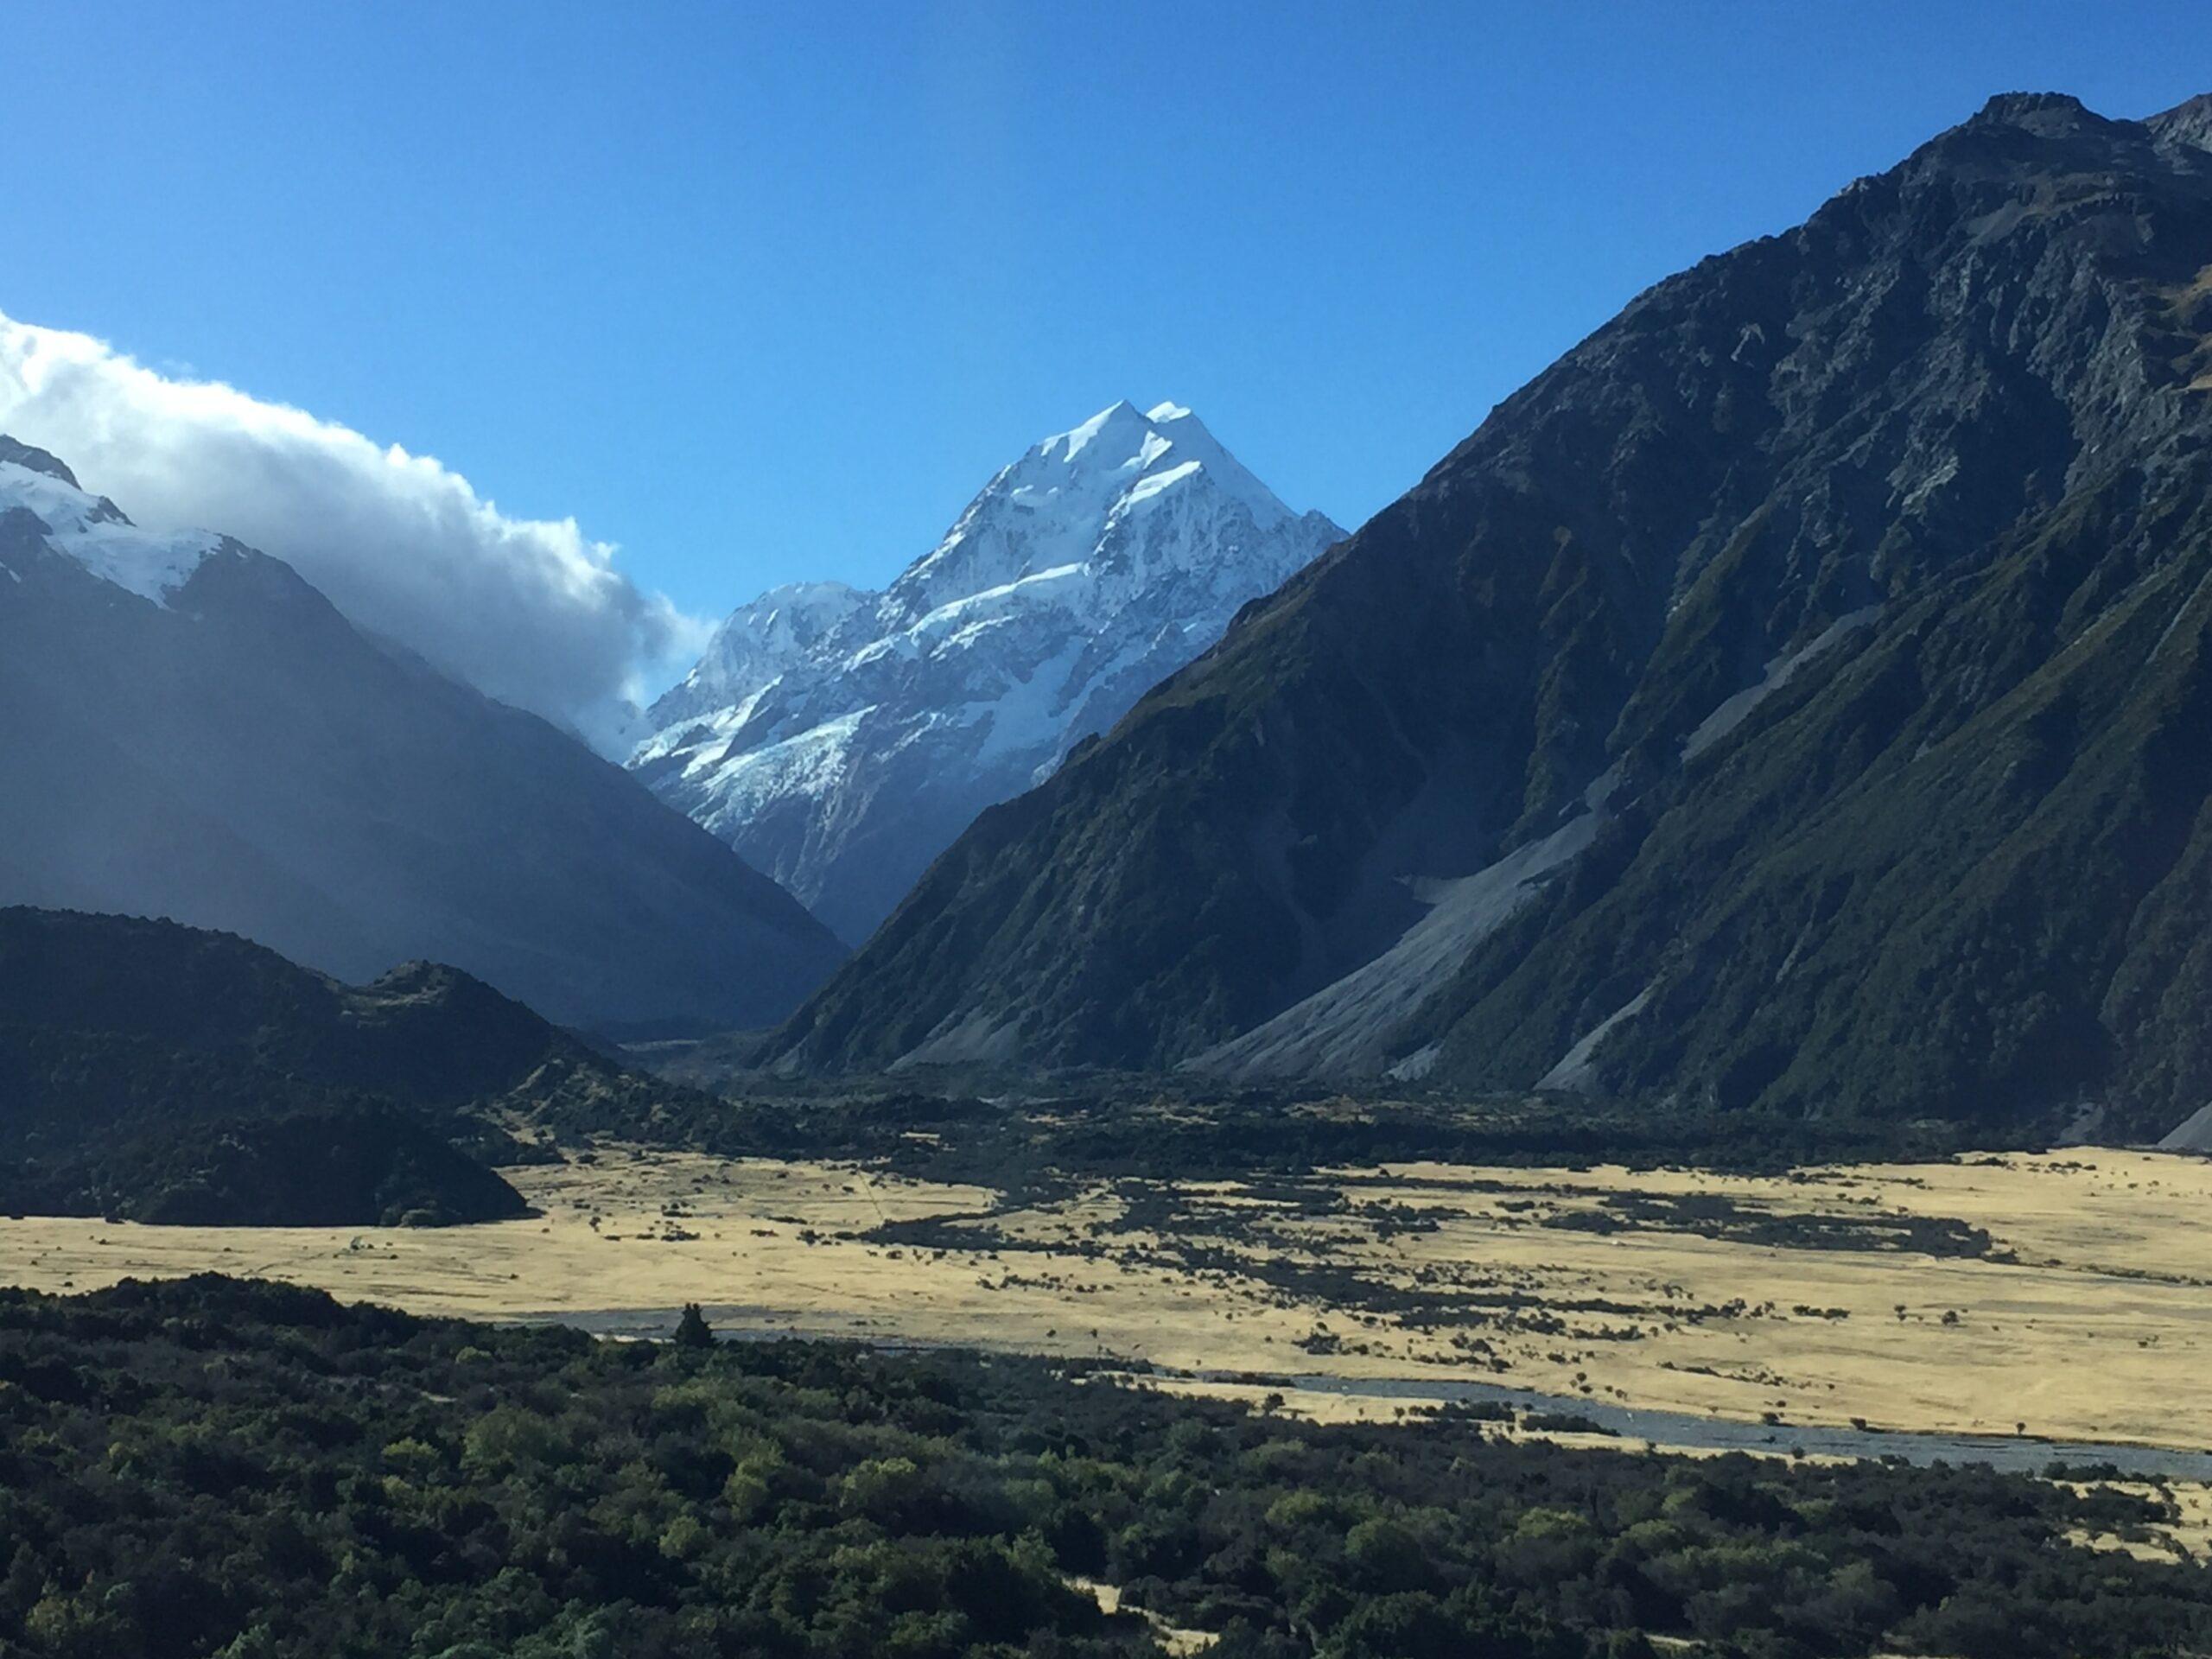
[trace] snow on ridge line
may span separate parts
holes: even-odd
[[[212,531],[193,531],[170,534],[141,530],[105,497],[95,497],[51,475],[12,461],[0,461],[0,510],[19,506],[31,512],[45,528],[48,544],[106,582],[162,607],[207,559],[223,549],[226,539]]]
[[[1038,455],[1070,463],[1108,431],[1131,420],[1143,420],[1130,403],[1122,399],[1068,431],[1048,438],[1036,448]],[[1126,411],[1127,419],[1116,419]]]
[[[1078,628],[1103,626],[1108,618],[1088,612],[1117,608],[1134,580],[1144,587],[1158,572],[1123,572],[1110,591],[1080,593],[1134,518],[1195,490],[1243,507],[1258,535],[1326,543],[1342,533],[1319,514],[1297,514],[1224,450],[1185,405],[1161,401],[1147,415],[1124,399],[1038,444],[994,474],[934,548],[912,562],[886,588],[871,593],[834,581],[800,581],[770,588],[728,615],[692,671],[646,715],[656,728],[632,748],[632,765],[664,752],[668,727],[743,701],[801,667],[817,675],[834,660],[849,671],[943,641],[946,620],[972,607],[1046,599]],[[1185,553],[1234,565],[1246,552],[1243,536],[1185,542]],[[1289,569],[1261,572],[1258,585],[1271,589]],[[1231,569],[1212,580],[1234,586],[1240,580]]]

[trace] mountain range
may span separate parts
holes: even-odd
[[[1807,219],[1659,283],[1503,404],[1408,493],[1351,535],[1284,505],[1180,406],[1116,404],[1002,468],[934,548],[879,593],[823,582],[775,589],[732,614],[689,677],[655,703],[626,772],[352,626],[288,566],[216,534],[143,531],[42,450],[0,441],[0,902],[144,914],[234,931],[402,1007],[434,958],[565,1025],[639,1034],[780,1025],[756,1057],[786,1074],[963,1066],[1179,1070],[1205,1087],[1286,1082],[1586,1097],[1792,1120],[1926,1120],[2195,1145],[2212,1128],[2212,97],[2143,121],[2107,120],[2061,94],[2007,94]],[[106,1076],[49,1022],[25,1051],[30,1079]]]
[[[235,931],[347,980],[367,980],[410,958],[450,962],[563,1023],[601,1028],[744,1027],[778,1020],[837,963],[842,949],[790,895],[563,732],[444,677],[399,647],[362,633],[288,565],[215,533],[145,531],[44,450],[0,438],[0,902],[143,914]]]
[[[1216,641],[1240,607],[1273,590],[1343,533],[1320,513],[1296,514],[1230,454],[1189,410],[1166,403],[1142,413],[1124,401],[1035,446],[991,479],[938,544],[880,593],[821,582],[777,588],[738,609],[720,627],[695,669],[653,705],[630,766],[652,788],[791,891],[844,939],[864,939],[978,811],[1047,778],[1076,744],[1116,723],[1146,690]]]
[[[1793,231],[1747,244],[1658,283],[1507,401],[1404,497],[1290,580],[1028,793],[985,810],[765,1052],[786,1069],[899,1067],[931,1061],[1187,1068],[1229,1080],[1290,1075],[1597,1095],[1807,1116],[1945,1116],[2157,1138],[2212,1099],[2212,99],[2142,122],[2102,118],[2064,95],[2006,94],[1882,175],[1855,181]]]

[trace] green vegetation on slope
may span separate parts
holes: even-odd
[[[506,1181],[457,1149],[424,1117],[373,1096],[324,1089],[287,1076],[138,1039],[0,1025],[0,1214],[97,1215],[166,1224],[296,1225],[428,1224],[501,1218],[526,1213],[526,1205]]]
[[[2162,580],[2134,584],[2122,602],[2092,609],[2083,595],[2126,585],[2106,567],[2131,555],[2087,527],[2074,537],[2050,531],[1921,602],[1834,672],[1760,708],[1745,740],[1692,764],[1626,814],[1605,853],[1618,870],[1566,881],[1482,949],[1431,1013],[1457,1075],[1495,1086],[1534,1077],[1643,987],[1651,994],[1601,1050],[1611,1085],[1730,1109],[1753,1104],[1799,1115],[1865,1116],[1920,1103],[1950,1117],[1995,1124],[2092,1100],[2111,1104],[2107,1130],[2153,1140],[2212,1090],[2202,880],[2212,842],[2212,516],[2199,501],[2167,515]],[[1982,691],[1971,704],[1947,697],[1943,687],[1969,675]]]

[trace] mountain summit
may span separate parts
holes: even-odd
[[[631,765],[650,786],[786,886],[845,938],[863,938],[979,810],[1048,777],[1077,742],[1113,725],[1146,690],[1215,643],[1239,607],[1272,590],[1343,533],[1320,513],[1295,514],[1225,450],[1190,410],[1166,402],[1145,412],[1123,401],[1035,447],[991,479],[938,544],[879,594],[823,582],[774,588],[730,615],[687,678],[654,704]]]
[[[878,1065],[935,1058],[1188,1065],[1228,1077],[1351,1075],[1586,1092],[1796,1115],[1929,1116],[2161,1136],[2212,1095],[2212,132],[2203,99],[2146,122],[2107,119],[2061,96],[2005,94],[1885,174],[1853,183],[1791,232],[1745,245],[1657,284],[1499,407],[1411,492],[1276,594],[1037,791],[982,816],[861,951],[788,1025],[776,1050],[789,1065]]]

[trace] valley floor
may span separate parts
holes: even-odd
[[[607,1331],[665,1329],[682,1303],[701,1301],[718,1329],[1117,1357],[1184,1373],[1174,1386],[1286,1395],[1288,1408],[1333,1417],[1417,1412],[1466,1381],[1770,1426],[1784,1448],[1792,1426],[1827,1425],[2212,1449],[2212,1160],[2101,1150],[1808,1170],[1771,1179],[1682,1171],[1483,1169],[1417,1165],[1247,1182],[1092,1181],[1034,1200],[832,1164],[735,1160],[607,1146],[592,1160],[504,1171],[541,1212],[531,1219],[436,1231],[158,1228],[53,1217],[0,1221],[0,1281],[56,1291],[208,1269],[278,1278],[432,1314],[563,1319]],[[1391,1380],[1389,1395],[1355,1396],[1284,1382],[1294,1377]]]

